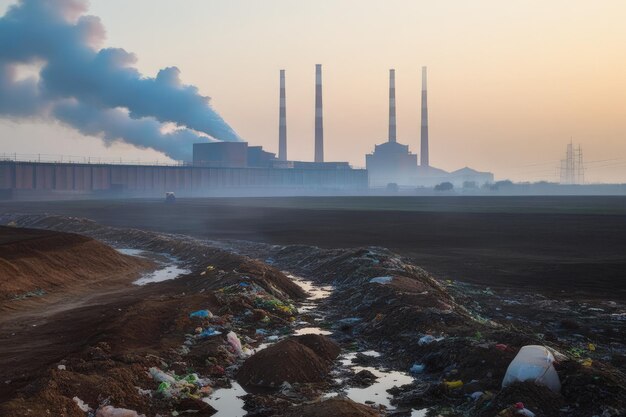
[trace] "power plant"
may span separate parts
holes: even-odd
[[[387,142],[375,146],[373,153],[366,155],[366,166],[369,176],[369,186],[374,187],[384,187],[391,184],[402,187],[431,186],[444,182],[450,182],[454,185],[460,186],[464,183],[471,182],[480,185],[494,181],[493,173],[481,172],[466,167],[450,173],[430,165],[429,146],[427,85],[427,68],[422,66],[421,113],[420,146],[421,155],[419,164],[417,155],[410,152],[409,146],[398,143],[396,136],[396,90],[395,69],[389,69],[389,125]]]
[[[451,173],[430,166],[429,145],[426,66],[422,68],[422,98],[420,141],[421,158],[418,165],[418,155],[410,152],[409,146],[398,142],[396,124],[396,74],[394,69],[389,70],[389,111],[388,138],[383,144],[376,145],[373,153],[366,155],[366,169],[354,169],[346,162],[325,162],[324,144],[322,84],[322,66],[318,63],[315,67],[314,147],[313,162],[288,160],[286,92],[286,74],[283,68],[279,73],[278,155],[266,151],[260,146],[250,146],[247,142],[233,141],[194,143],[192,160],[179,165],[154,165],[19,161],[8,158],[0,161],[0,198],[17,198],[66,196],[83,198],[89,196],[132,196],[143,197],[162,196],[166,192],[174,192],[181,196],[205,196],[214,195],[365,194],[369,188],[386,187],[391,183],[401,187],[431,186],[446,181],[459,185],[470,180],[479,184],[493,181],[493,175],[465,168]]]

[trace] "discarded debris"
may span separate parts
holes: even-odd
[[[546,347],[537,345],[523,346],[509,366],[502,383],[502,387],[506,387],[516,381],[533,381],[538,384],[544,385],[556,392],[560,392],[561,386],[558,375],[553,365],[554,361],[553,355]]]
[[[101,408],[97,410],[95,417],[146,417],[142,414],[140,415],[135,411],[131,410],[122,408],[116,408],[112,406],[108,405]]]
[[[370,283],[386,284],[392,281],[393,277],[389,276],[385,276],[381,277],[378,277],[370,279]]]
[[[425,369],[425,365],[423,364],[415,364],[409,369],[410,373],[417,374],[423,373]]]
[[[207,318],[209,319],[213,317],[213,314],[208,310],[198,310],[200,311],[196,311],[190,314],[190,318]]]
[[[92,409],[89,405],[85,403],[79,398],[75,396],[74,398],[73,396],[73,400],[77,405],[83,412],[87,412],[92,411]]]

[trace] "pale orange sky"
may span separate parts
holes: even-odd
[[[326,160],[347,160],[357,166],[364,166],[364,155],[386,139],[388,68],[396,68],[398,141],[409,145],[413,153],[419,149],[420,67],[429,67],[429,94],[431,165],[450,170],[467,166],[496,173],[497,179],[530,180],[558,180],[555,169],[570,139],[583,147],[588,181],[626,181],[626,4],[623,0],[528,0],[520,1],[484,0],[465,1],[369,0],[222,0],[92,0],[90,13],[101,17],[107,30],[107,46],[122,47],[138,55],[138,67],[146,76],[154,76],[161,67],[179,66],[183,82],[197,85],[203,94],[211,96],[213,106],[244,139],[277,152],[278,112],[278,70],[286,68],[289,158],[311,161],[313,154],[314,64],[323,63]],[[94,138],[85,139],[71,129],[34,122],[0,120],[0,152],[73,154],[155,160],[157,153],[135,150],[126,145],[105,148]],[[0,14],[13,1],[0,0]]]

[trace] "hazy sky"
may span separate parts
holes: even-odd
[[[326,161],[347,160],[357,166],[365,166],[364,155],[387,138],[388,68],[396,68],[398,141],[409,145],[413,153],[419,150],[420,67],[429,67],[430,164],[450,171],[464,166],[493,171],[498,179],[530,180],[557,179],[556,168],[570,139],[583,147],[587,181],[626,181],[626,3],[622,0],[487,0],[429,1],[407,0],[327,0],[305,1],[283,0],[91,0],[90,13],[100,17],[107,30],[106,46],[121,47],[138,55],[137,67],[145,76],[155,76],[160,68],[178,66],[183,82],[198,86],[201,93],[212,97],[212,105],[243,139],[276,153],[278,145],[278,91],[279,69],[286,68],[287,86],[288,148],[289,159],[313,160],[314,64],[323,64]],[[107,148],[96,138],[86,138],[69,128],[32,121],[0,119],[0,152],[63,154],[149,160],[166,159],[161,155],[119,144]],[[0,15],[14,1],[0,0]]]

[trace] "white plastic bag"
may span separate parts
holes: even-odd
[[[533,381],[538,384],[544,385],[555,392],[560,392],[561,386],[558,375],[553,365],[554,358],[551,352],[545,346],[532,345],[522,347],[509,366],[502,383],[502,387],[506,387],[516,381]]]

